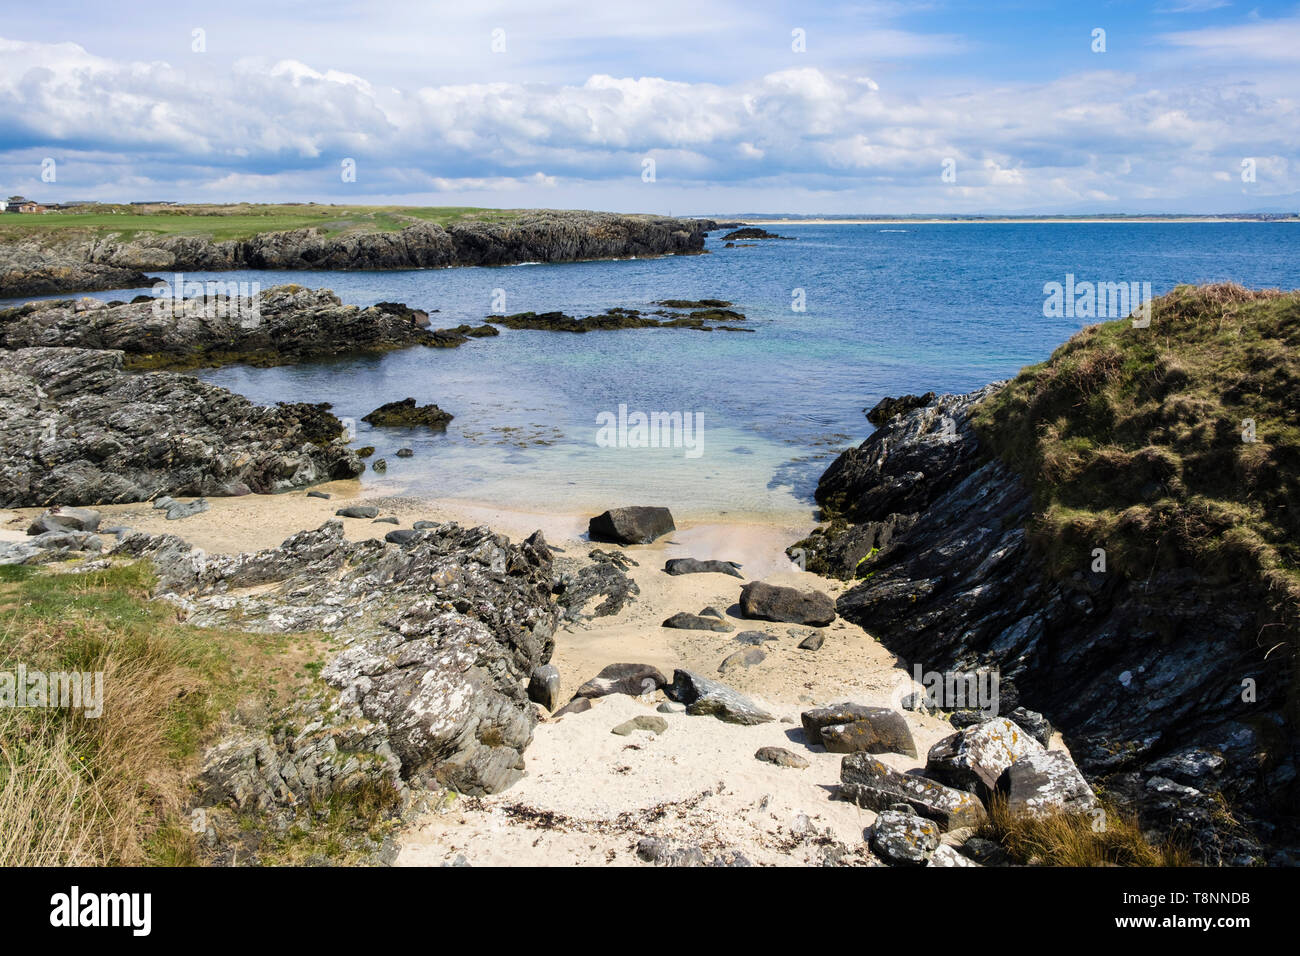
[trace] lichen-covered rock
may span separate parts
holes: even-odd
[[[940,831],[936,824],[913,813],[887,810],[879,814],[871,829],[870,845],[873,852],[890,864],[902,866],[924,866],[939,845]]]
[[[606,666],[594,677],[581,685],[575,693],[575,697],[584,698],[596,698],[613,694],[622,694],[632,696],[639,696],[652,694],[667,684],[667,679],[659,669],[651,665],[634,663],[615,663]]]
[[[342,424],[321,407],[296,404],[261,407],[238,395],[189,376],[166,372],[133,374],[123,371],[121,352],[63,348],[27,348],[0,353],[0,507],[138,502],[163,494],[185,496],[270,493],[360,474],[363,464],[335,437],[319,433],[324,418],[342,434]]]
[[[1004,770],[997,782],[997,790],[1005,795],[1008,810],[1013,813],[1034,816],[1044,816],[1055,812],[1072,813],[1085,812],[1097,806],[1096,796],[1066,751],[1040,750],[1023,755]]]
[[[484,528],[464,529],[452,523],[425,531],[400,546],[377,541],[347,542],[337,520],[314,531],[300,532],[276,548],[234,555],[204,555],[173,536],[130,535],[116,553],[150,559],[159,571],[159,589],[183,605],[192,624],[272,632],[331,631],[349,643],[322,671],[322,679],[334,690],[319,719],[299,734],[275,741],[276,755],[258,757],[257,766],[292,763],[303,733],[329,743],[340,762],[396,759],[404,784],[476,794],[499,791],[518,779],[537,718],[525,689],[531,673],[549,659],[558,612],[550,599],[551,562],[529,544],[516,545]],[[213,764],[211,785],[232,794],[257,790],[230,778],[246,772],[247,754]],[[281,802],[296,788],[279,786],[273,774],[264,792]],[[248,747],[231,745],[225,750],[243,753]]]
[[[966,728],[936,743],[929,751],[926,768],[927,774],[956,788],[976,792],[992,791],[1005,770],[1021,759],[1031,754],[1043,752],[1043,747],[1023,729],[1007,718],[996,718]]]
[[[987,816],[982,803],[971,793],[949,787],[918,774],[901,773],[889,767],[873,755],[859,752],[846,756],[841,763],[841,782],[839,790],[841,798],[872,810],[883,811],[902,802],[908,804],[919,814],[938,823],[944,831],[980,824]]]

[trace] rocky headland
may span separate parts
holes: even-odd
[[[701,253],[712,221],[577,211],[538,211],[501,222],[472,221],[444,226],[412,219],[410,226],[391,232],[329,234],[318,229],[269,232],[242,239],[215,241],[203,235],[72,235],[27,236],[0,241],[0,298],[148,286],[150,273],[250,269],[370,270],[505,265],[524,262],[554,262]]]
[[[810,567],[853,583],[837,602],[837,610],[924,672],[1000,673],[1003,711],[1022,705],[1047,715],[1063,734],[1085,775],[1117,806],[1135,812],[1148,831],[1173,836],[1204,862],[1245,864],[1297,845],[1297,680],[1297,461],[1296,348],[1300,341],[1298,295],[1214,286],[1178,289],[1155,302],[1150,329],[1134,328],[1128,320],[1091,327],[1014,380],[965,395],[926,396],[889,405],[884,422],[860,447],[844,452],[823,476],[816,494],[830,523],[797,545]]]

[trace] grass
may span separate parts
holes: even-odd
[[[320,657],[324,637],[267,635],[193,627],[182,622],[175,606],[149,598],[155,583],[149,565],[137,562],[84,573],[54,573],[45,569],[0,566],[0,671],[14,673],[19,663],[31,670],[104,672],[104,713],[93,719],[74,709],[0,707],[0,865],[181,865],[199,862],[200,857],[185,809],[200,751],[232,709],[269,711],[284,704],[310,682],[303,659]]]
[[[473,207],[410,207],[394,206],[242,203],[226,205],[146,205],[142,206],[99,204],[39,215],[0,214],[0,240],[50,236],[73,238],[101,237],[115,232],[128,241],[143,234],[208,236],[217,241],[245,239],[268,232],[315,228],[330,234],[397,231],[418,221],[431,222],[443,226],[472,221],[507,222],[528,214],[529,210],[510,210]]]
[[[989,819],[978,828],[976,835],[997,843],[1016,864],[1079,867],[1117,866],[1134,867],[1193,866],[1194,862],[1188,851],[1173,839],[1154,845],[1144,835],[1133,816],[1121,813],[1112,807],[1104,807],[1104,826],[1095,827],[1096,819],[1092,814],[1055,813],[1050,815],[1013,814],[1009,811],[1004,797],[997,795],[991,801]]]
[[[1088,326],[1059,348],[1046,363],[1029,367],[977,410],[974,423],[981,440],[1021,475],[1034,496],[1033,539],[1057,577],[1089,569],[1094,548],[1104,548],[1108,569],[1140,582],[1160,570],[1193,569],[1208,586],[1230,586],[1259,606],[1274,659],[1291,661],[1294,689],[1300,637],[1300,292],[1254,291],[1232,284],[1180,287],[1153,301],[1150,328],[1136,329],[1128,319]]]

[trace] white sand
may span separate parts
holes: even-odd
[[[783,550],[811,528],[737,519],[690,523],[652,545],[625,549],[640,564],[630,571],[641,592],[619,615],[560,627],[552,660],[561,673],[563,700],[610,662],[655,664],[670,678],[679,666],[722,680],[787,720],[746,728],[710,718],[667,713],[668,731],[615,737],[609,729],[637,714],[655,713],[653,702],[616,695],[598,701],[591,711],[541,723],[526,754],[527,775],[509,791],[484,798],[458,798],[450,810],[414,820],[402,837],[401,865],[436,864],[463,856],[472,864],[599,865],[634,863],[637,840],[648,835],[703,848],[707,858],[725,850],[740,851],[754,863],[803,864],[819,862],[827,842],[845,843],[855,854],[874,813],[831,799],[842,757],[803,745],[799,711],[843,700],[893,706],[914,687],[893,656],[860,628],[839,620],[823,630],[825,645],[816,653],[798,649],[799,639],[814,629],[739,619],[736,605],[743,580],[723,574],[668,575],[661,569],[668,558],[686,556],[739,561],[747,578],[840,594],[843,583],[796,571]],[[346,504],[373,503],[408,527],[416,520],[456,520],[463,524],[486,524],[517,541],[539,527],[563,558],[580,558],[597,545],[584,540],[586,514],[511,511],[486,504],[361,496],[359,482],[347,481],[320,486],[332,499],[307,498],[305,492],[211,500],[209,512],[172,522],[148,504],[102,506],[103,526],[121,525],[153,533],[173,533],[213,553],[273,547],[296,531],[318,527]],[[729,654],[746,646],[733,640],[741,630],[760,630],[777,638],[762,645],[768,657],[755,666],[720,677],[717,666]],[[899,770],[920,765],[930,745],[953,730],[944,720],[906,713],[921,759],[882,755]],[[696,612],[715,605],[736,628],[730,633],[667,629],[660,622],[678,611]],[[788,769],[755,760],[754,751],[768,745],[785,747],[811,761],[807,769]],[[19,539],[40,508],[0,512],[0,536]],[[382,536],[395,526],[342,518],[349,540]]]

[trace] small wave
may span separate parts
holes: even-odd
[[[514,266],[536,266],[541,265],[546,263],[538,261],[527,261],[525,262],[511,264]]]
[[[884,233],[906,233],[911,230],[899,229],[881,229],[877,232]]]

